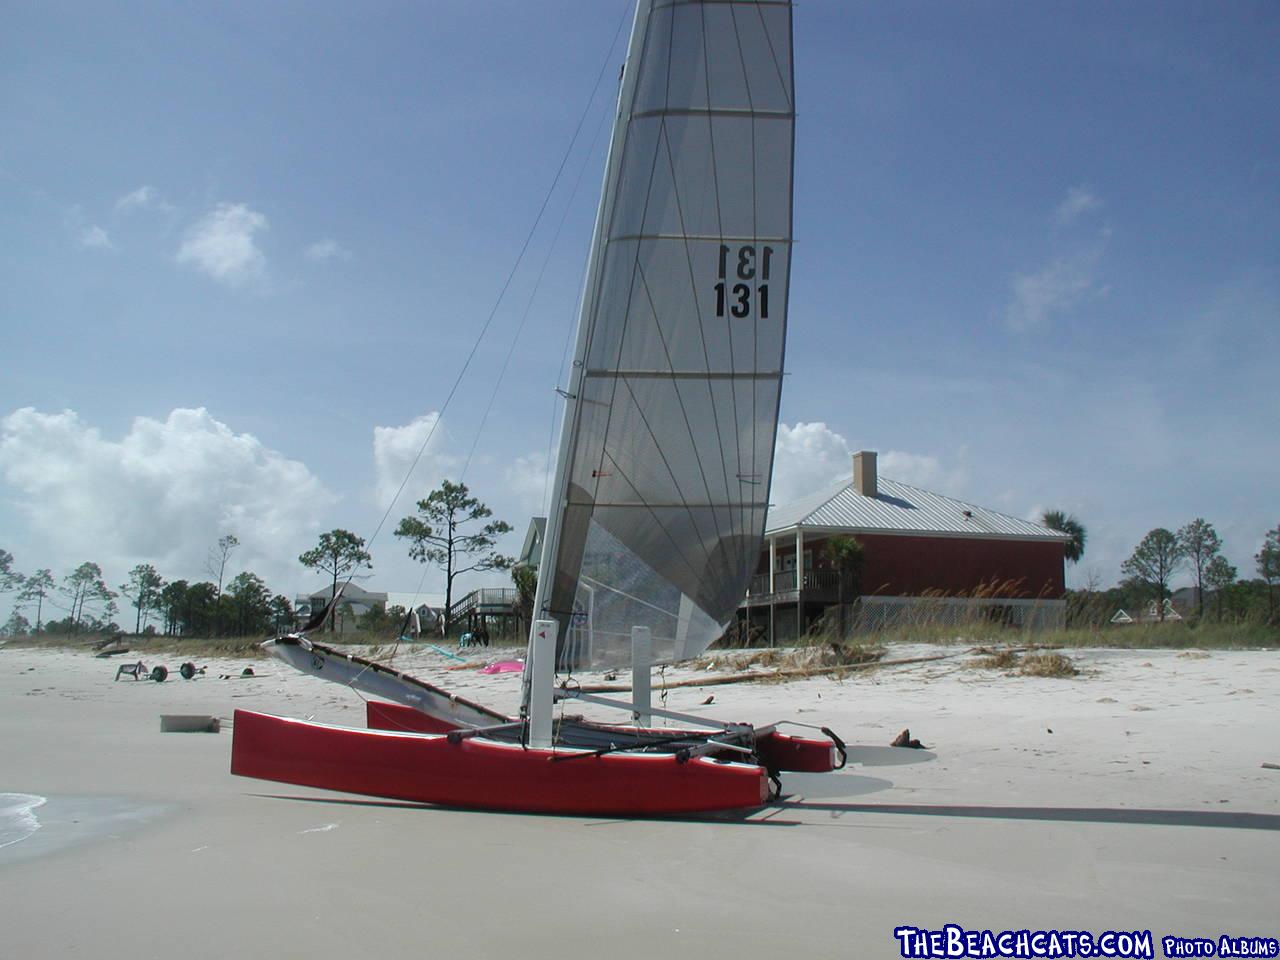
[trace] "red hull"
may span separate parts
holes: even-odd
[[[798,738],[772,731],[757,737],[756,747],[760,760],[766,768],[777,771],[822,773],[832,771],[837,765],[832,741]],[[366,721],[369,729],[426,733],[446,733],[453,727],[410,706],[367,700]],[[655,731],[663,734],[670,731]]]
[[[231,772],[238,775],[324,789],[447,806],[515,812],[624,816],[654,816],[701,813],[761,806],[768,798],[768,778],[762,767],[697,758],[682,763],[670,754],[613,754],[554,762],[553,757],[573,756],[574,752],[527,749],[474,737],[452,744],[442,735],[335,727],[238,710],[234,718]]]

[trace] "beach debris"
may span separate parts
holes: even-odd
[[[220,729],[220,718],[206,715],[160,715],[160,728],[162,733],[196,733],[201,732],[218,733]]]
[[[91,649],[100,650],[123,643],[124,633],[117,633],[101,640],[90,643]]]
[[[489,675],[513,672],[521,672],[524,668],[524,660],[504,660],[490,663],[481,668],[479,673]]]
[[[1052,734],[1055,732],[1051,729],[1053,728],[1045,728],[1047,729],[1047,733]]]
[[[1280,764],[1269,762],[1264,762],[1260,765],[1263,769],[1280,770]]]
[[[714,694],[709,694],[705,699],[701,701],[701,705],[711,705],[715,700]]]
[[[130,664],[123,664],[119,666],[113,682],[118,680],[123,676],[130,676],[135,680],[147,679],[152,676],[142,661],[137,661],[136,663]]]
[[[994,650],[990,648],[976,648],[974,652],[984,654],[975,661],[975,666],[988,669],[1011,669],[1019,666],[1020,662],[1018,651],[1011,649]]]
[[[218,675],[218,679],[222,680],[254,678],[256,675],[251,667],[247,667],[239,674],[222,674]]]
[[[130,647],[119,647],[117,648],[103,650],[93,655],[97,658],[108,658],[114,656],[121,655],[130,652]]]
[[[891,747],[916,749],[928,749],[920,740],[911,737],[909,728],[903,730],[890,744]]]
[[[447,658],[457,662],[465,663],[466,659],[433,643],[428,643],[427,647],[433,651]]]

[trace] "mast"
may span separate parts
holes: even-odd
[[[635,74],[631,64],[638,63],[644,40],[644,30],[651,0],[638,0],[623,69],[601,195],[594,226],[578,319],[574,352],[565,398],[559,445],[538,571],[522,688],[522,712],[527,709],[532,662],[533,643],[536,620],[544,616],[553,581],[568,485],[568,462],[585,366],[584,357],[599,285],[600,264],[613,192],[622,156],[621,144],[628,128],[623,120],[625,107],[634,96]]]

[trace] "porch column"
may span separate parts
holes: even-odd
[[[804,634],[803,619],[803,580],[804,576],[803,559],[803,528],[797,524],[796,533],[796,550],[795,565],[797,597],[797,643],[799,643]]]
[[[775,573],[777,564],[776,551],[776,537],[769,537],[769,558],[768,585],[770,594],[775,593]]]

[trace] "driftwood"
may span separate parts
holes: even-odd
[[[708,686],[744,682],[755,682],[779,679],[799,678],[868,669],[881,666],[897,666],[942,660],[964,655],[959,652],[893,660],[879,660],[848,664],[782,669],[771,671],[754,671],[725,675],[691,678],[669,682],[653,689],[655,693],[665,689]],[[626,692],[632,689],[631,684],[584,684],[576,689],[584,693],[599,693]]]

